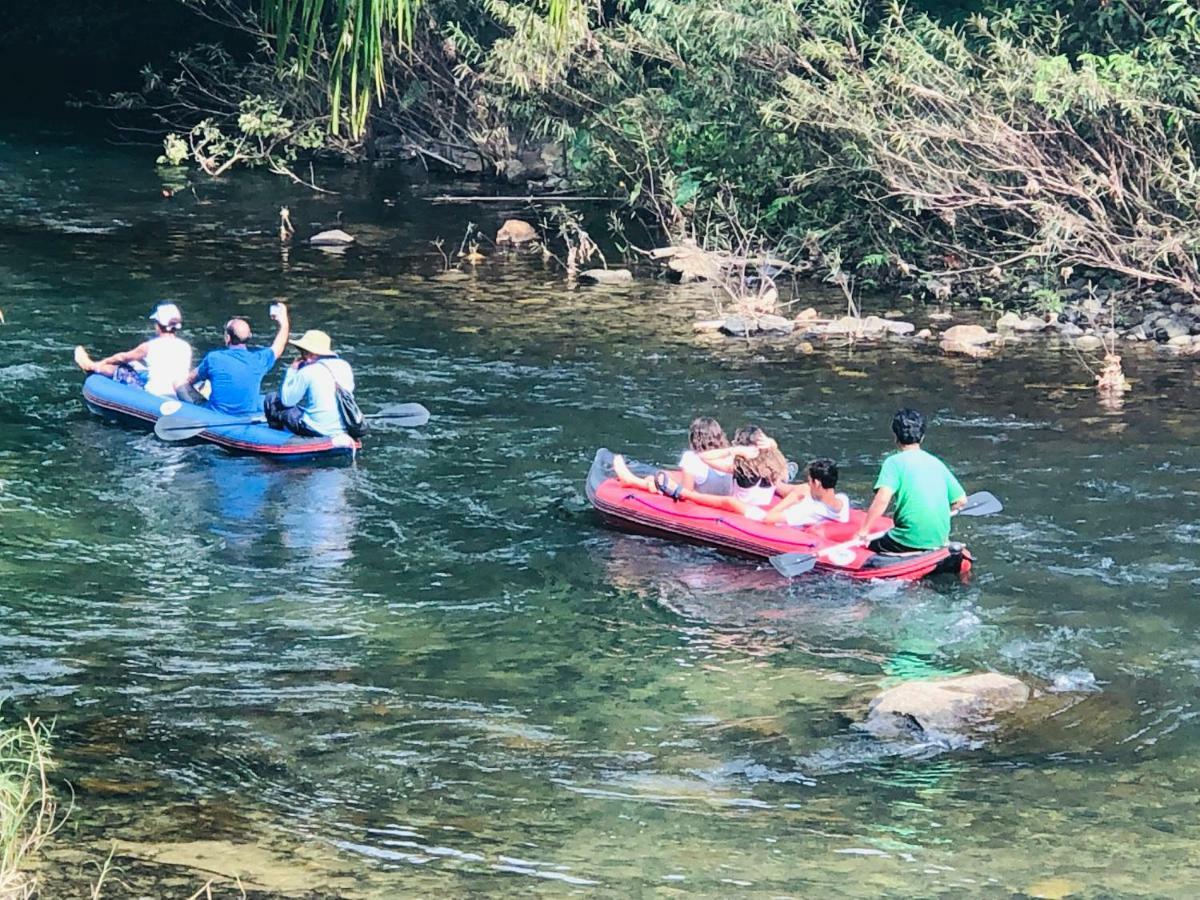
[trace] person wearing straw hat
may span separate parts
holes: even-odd
[[[73,359],[84,372],[103,375],[121,383],[141,388],[157,396],[174,398],[178,388],[186,384],[191,367],[192,347],[177,334],[182,329],[182,315],[178,306],[171,302],[162,302],[157,305],[148,318],[154,322],[156,335],[128,351],[114,354],[98,361],[93,361],[83,346],[76,346]]]
[[[332,436],[346,432],[337,401],[337,387],[353,394],[354,378],[351,367],[334,352],[329,335],[321,330],[310,330],[290,342],[302,355],[286,369],[280,390],[266,396],[264,410],[270,426],[304,436]]]

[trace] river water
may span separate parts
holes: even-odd
[[[54,896],[81,896],[115,840],[122,895],[188,896],[213,872],[239,871],[266,896],[361,897],[485,894],[867,896],[1184,896],[1200,891],[1200,707],[1200,501],[1195,365],[1132,356],[1133,395],[1122,411],[1101,409],[1074,354],[1034,347],[983,363],[843,346],[806,355],[792,343],[727,342],[693,336],[689,322],[712,303],[703,293],[646,280],[622,289],[569,289],[553,262],[493,251],[461,281],[439,280],[438,238],[453,252],[469,220],[489,232],[517,206],[433,204],[421,199],[444,189],[393,171],[326,172],[331,197],[250,172],[163,198],[150,150],[118,148],[27,125],[0,139],[0,310],[0,689],[6,721],[28,713],[56,721],[57,783],[73,785],[75,808],[49,848],[45,877]],[[923,407],[934,419],[928,444],[968,485],[1003,497],[1004,515],[955,523],[979,560],[970,583],[862,584],[817,575],[787,585],[760,565],[604,529],[587,508],[582,483],[596,446],[621,447],[641,459],[671,461],[694,414],[765,423],[792,457],[836,456],[851,498],[865,503],[897,405]],[[188,338],[207,348],[233,313],[266,330],[266,304],[286,298],[297,328],[324,327],[357,370],[363,406],[420,400],[434,416],[420,431],[377,429],[354,466],[285,467],[107,427],[85,411],[70,354],[76,342],[104,354],[136,344],[152,304],[167,296],[184,306]],[[902,678],[979,669],[1013,674],[1039,684],[1060,707],[978,749],[880,743],[849,728],[873,692]],[[360,242],[341,257],[277,242],[274,223],[285,203],[303,235],[341,220]]]

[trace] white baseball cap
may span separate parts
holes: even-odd
[[[148,318],[165,328],[174,323],[178,324],[182,324],[182,314],[178,306],[174,303],[168,302],[164,302],[159,304],[152,312]]]

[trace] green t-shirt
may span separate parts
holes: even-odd
[[[894,493],[894,527],[888,535],[896,541],[916,549],[933,549],[942,547],[948,542],[950,530],[950,504],[964,496],[963,487],[940,459],[921,449],[895,452],[884,461],[874,488],[890,488]]]

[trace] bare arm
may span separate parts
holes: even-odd
[[[875,496],[868,510],[862,525],[856,534],[856,538],[865,539],[871,532],[875,523],[885,514],[894,494],[893,489],[886,487],[880,487],[876,492]]]
[[[810,490],[807,484],[795,486],[795,489],[786,494],[774,505],[767,512],[764,521],[769,524],[774,524],[783,519],[785,511],[796,503],[810,495]]]
[[[126,352],[114,354],[104,359],[97,362],[96,365],[101,366],[119,365],[130,362],[143,360],[147,353],[148,344],[144,342],[131,350]]]
[[[967,504],[967,496],[964,494],[950,504],[951,514],[955,514]]]
[[[713,470],[727,474],[732,473],[735,460],[740,457],[755,458],[758,453],[758,448],[745,446],[733,446],[702,451],[697,454],[702,461]]]
[[[279,303],[280,311],[277,319],[279,327],[275,337],[271,345],[271,348],[277,361],[282,358],[290,332],[290,323],[286,305]]]

